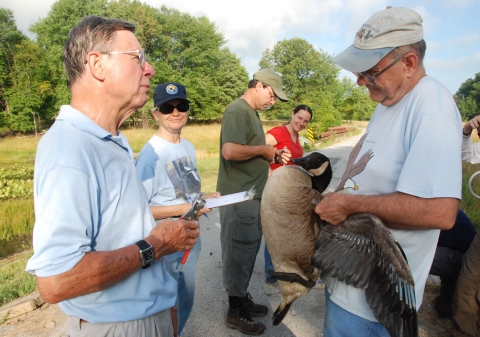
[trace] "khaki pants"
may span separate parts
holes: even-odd
[[[480,336],[479,325],[480,327],[479,314],[480,292],[480,235],[477,233],[470,247],[464,255],[462,262],[462,268],[459,277],[457,281],[456,288],[453,300],[453,317],[456,325],[457,331],[469,336]]]
[[[170,308],[152,316],[137,320],[123,322],[96,324],[86,322],[76,317],[72,317],[69,323],[67,334],[68,337],[128,337],[132,336],[147,337],[170,337],[174,336],[171,313],[170,312]]]

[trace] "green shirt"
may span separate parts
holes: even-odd
[[[217,191],[224,195],[245,191],[255,186],[256,192],[255,199],[261,198],[268,176],[269,164],[261,155],[244,161],[226,160],[221,154],[222,145],[226,143],[233,143],[253,146],[266,144],[264,131],[258,113],[243,98],[239,98],[227,106],[223,115],[220,138],[220,161],[217,185]]]

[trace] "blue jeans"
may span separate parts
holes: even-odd
[[[345,310],[330,300],[330,295],[326,286],[325,290],[326,306],[324,325],[324,337],[385,337],[389,336],[388,332],[380,323],[371,321],[364,319]]]
[[[178,310],[178,334],[180,335],[185,325],[192,310],[194,302],[195,288],[196,265],[201,251],[201,237],[199,236],[195,245],[191,251],[185,264],[183,266],[180,262],[183,256],[184,251],[179,252],[166,256],[167,260],[167,268],[169,273],[176,279],[178,292],[177,297],[176,306]]]
[[[268,274],[267,270],[268,271],[274,271],[274,269],[270,254],[266,245],[265,243],[264,250],[264,255],[265,267],[264,267],[266,282],[269,283],[273,283],[277,281],[277,279]]]

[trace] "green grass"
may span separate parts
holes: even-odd
[[[480,200],[475,198],[468,189],[468,182],[472,174],[480,170],[480,164],[474,164],[462,163],[463,170],[462,183],[463,187],[462,191],[462,195],[461,208],[468,216],[477,229],[479,228],[480,220],[480,208],[479,206]],[[473,191],[478,195],[480,195],[480,175],[474,178],[472,185]]]
[[[13,199],[0,201],[0,239],[5,240],[9,240],[16,236],[25,235],[31,235],[33,230],[33,225],[35,220],[34,217],[33,198],[28,199]]]
[[[14,164],[33,163],[35,158],[36,148],[40,137],[15,137],[11,138],[0,138],[0,165],[4,166],[8,166]]]
[[[210,193],[216,191],[217,177],[218,173],[219,161],[218,155],[217,157],[207,158],[202,159],[197,162],[197,169],[199,172],[201,178],[202,188],[202,192]]]
[[[29,294],[36,290],[36,282],[34,276],[24,271],[28,259],[33,255],[32,251],[26,251],[4,259],[0,259],[0,306],[11,301]]]

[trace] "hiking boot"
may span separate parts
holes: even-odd
[[[236,329],[245,334],[252,335],[257,335],[263,333],[266,328],[262,323],[257,322],[253,320],[243,307],[239,309],[228,309],[226,320],[226,326],[232,329]]]
[[[264,305],[256,304],[253,302],[251,294],[247,292],[246,295],[246,299],[243,305],[243,307],[250,316],[256,317],[260,317],[265,316],[268,312],[268,307]]]

